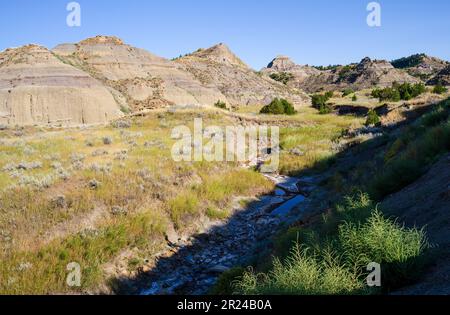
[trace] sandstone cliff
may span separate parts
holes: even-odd
[[[0,123],[8,125],[58,125],[69,126],[73,125],[103,123],[122,115],[112,95],[101,83],[82,71],[62,62],[43,46],[29,45],[20,48],[10,49],[0,53]]]
[[[85,70],[111,88],[115,90],[115,94],[118,101],[126,104],[134,111],[146,108],[152,108],[169,105],[213,105],[218,99],[226,101],[226,97],[218,90],[213,87],[204,86],[190,74],[180,69],[176,63],[154,55],[144,50],[127,45],[121,40],[115,37],[99,36],[75,44],[64,44],[56,47],[53,52],[68,62],[81,69]]]

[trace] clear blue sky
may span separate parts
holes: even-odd
[[[69,0],[18,0],[10,1],[0,0],[0,50],[30,43],[37,43],[51,48],[61,42],[76,42],[85,38],[100,34],[120,36],[125,42],[165,57],[170,58],[221,42],[225,43],[248,64],[257,69],[266,65],[274,57],[279,54],[289,55],[297,63],[318,65],[343,64],[360,60],[365,56],[381,59],[392,59],[420,52],[450,60],[450,0],[378,0],[382,8],[382,26],[378,28],[369,28],[366,23],[368,0],[162,0],[78,0],[82,9],[82,27],[69,29],[66,24],[66,6]]]

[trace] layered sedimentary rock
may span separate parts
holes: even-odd
[[[195,52],[175,60],[205,85],[217,87],[226,97],[230,105],[235,107],[251,105],[265,105],[269,103],[276,97],[288,99],[296,106],[308,105],[310,101],[308,96],[300,90],[287,86],[251,69],[230,50],[226,45],[222,43],[207,49],[200,49]]]
[[[105,88],[103,84],[86,73],[70,65],[64,63],[55,56],[46,48],[36,45],[30,45],[19,48],[8,49],[0,54],[0,123],[8,125],[57,125],[70,126],[74,125],[104,123],[121,116],[119,108],[111,93]]]
[[[218,99],[226,100],[223,94],[215,87],[205,86],[195,79],[193,75],[181,69],[176,63],[154,55],[144,50],[127,45],[121,40],[115,37],[99,36],[87,39],[76,44],[64,44],[56,47],[53,52],[69,63],[88,72],[108,86],[116,91],[116,98],[122,97],[122,101],[134,111],[147,108],[153,108],[168,105],[213,105]]]
[[[319,70],[313,67],[296,65],[286,57],[281,56],[275,59],[267,67],[263,69],[263,72],[271,74],[276,73],[282,73],[289,74],[290,78],[287,84],[296,88],[303,89],[308,92],[314,92],[322,90],[337,90],[346,88],[361,89],[377,86],[383,87],[390,86],[395,82],[402,83],[406,82],[413,83],[421,82],[418,78],[413,77],[404,70],[396,69],[389,62],[382,60],[372,60],[369,58],[364,58],[359,64],[352,64],[345,66],[337,66],[324,70]]]

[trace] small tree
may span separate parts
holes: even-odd
[[[378,126],[381,122],[380,118],[376,112],[372,109],[368,111],[368,113],[365,125],[368,126]]]
[[[447,88],[442,85],[442,84],[439,83],[434,87],[433,92],[435,94],[443,94],[447,92],[448,90]]]
[[[357,94],[353,94],[352,99],[353,102],[356,102],[358,99],[356,95]]]
[[[284,99],[275,98],[271,103],[263,107],[260,112],[262,114],[284,115],[283,114],[289,115],[293,115],[297,113],[294,108],[293,105],[286,100]]]
[[[227,109],[226,103],[220,100],[218,100],[214,105],[215,107],[223,109]]]
[[[355,91],[353,89],[349,88],[345,89],[344,89],[342,93],[342,96],[345,97],[351,94],[355,93]]]

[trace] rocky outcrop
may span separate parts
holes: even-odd
[[[100,82],[84,72],[62,62],[44,47],[32,45],[6,50],[0,54],[0,123],[8,125],[56,125],[69,126],[73,125],[103,123],[121,116],[121,112],[112,95]]]
[[[435,85],[439,84],[443,85],[448,86],[450,85],[450,65],[449,65],[437,73],[438,74],[426,83],[430,85]]]
[[[292,102],[296,106],[302,106],[310,103],[309,97],[300,90],[287,86],[251,69],[234,54],[230,50],[225,44],[219,44],[207,49],[202,49],[175,60],[179,65],[192,74],[205,85],[210,86],[214,86],[224,94],[228,100],[228,104],[235,107],[251,105],[265,105],[271,102],[274,98],[279,97],[285,98]]]
[[[285,73],[292,77],[288,80],[287,84],[294,87],[301,87],[301,83],[302,83],[308,78],[312,76],[318,75],[322,72],[313,67],[305,65],[298,65],[293,62],[289,57],[285,56],[278,56],[269,63],[267,67],[262,69],[261,71],[266,74],[270,75],[278,73]]]
[[[66,44],[60,45],[53,49],[54,53],[75,66],[86,71],[117,92],[118,97],[122,97],[128,107],[135,111],[147,108],[153,108],[168,105],[213,105],[218,99],[226,101],[226,97],[215,87],[204,86],[189,73],[180,68],[178,64],[163,58],[154,55],[144,50],[127,45],[121,40],[115,37],[99,36],[84,40],[76,44]]]
[[[395,68],[403,69],[413,76],[425,81],[432,79],[436,74],[450,64],[448,62],[438,58],[429,56],[424,54],[416,54],[411,56],[398,59],[391,62]]]
[[[341,90],[347,88],[358,90],[377,86],[382,87],[391,86],[393,82],[404,83],[404,82],[415,83],[420,82],[420,80],[410,75],[405,71],[399,69],[395,69],[389,62],[382,60],[372,60],[369,58],[364,58],[359,64],[352,64],[345,66],[337,66],[327,70],[320,70],[307,66],[299,66],[287,61],[285,57],[277,58],[264,70],[267,71],[281,73],[279,69],[285,72],[292,73],[294,78],[289,84],[311,93],[323,90]]]

